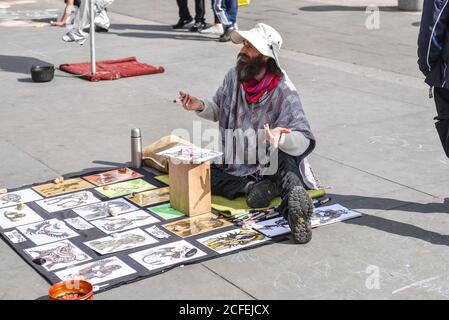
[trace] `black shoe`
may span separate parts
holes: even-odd
[[[264,208],[268,207],[272,200],[279,195],[277,188],[275,183],[268,179],[265,179],[261,181],[253,184],[249,187],[247,199],[247,203],[249,207],[254,208]]]
[[[292,234],[294,243],[303,244],[307,243],[311,240],[312,236],[311,218],[313,213],[313,203],[311,199],[305,189],[301,186],[297,186],[292,189],[288,195],[288,209],[287,218]]]
[[[235,30],[233,27],[228,27],[224,33],[225,34],[221,35],[218,41],[221,42],[227,42],[231,40],[230,36],[231,32]]]
[[[197,32],[201,30],[206,28],[207,26],[208,25],[204,22],[195,22],[193,26],[189,29],[192,32]]]
[[[180,19],[176,24],[171,27],[174,29],[180,29],[184,27],[188,24],[192,22],[194,20],[191,18],[187,19]]]

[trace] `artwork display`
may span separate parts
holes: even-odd
[[[115,214],[118,215],[128,212],[138,210],[138,208],[122,198],[117,199],[101,202],[91,204],[73,209],[74,212],[82,217],[88,221],[111,216],[110,209],[115,210]]]
[[[245,247],[252,246],[262,243],[271,239],[260,233],[252,230],[235,229],[233,230],[217,234],[196,240],[205,246],[221,254],[236,250],[241,249]]]
[[[142,207],[143,207],[159,203],[168,201],[170,200],[170,196],[169,187],[165,187],[134,194],[126,197],[128,199],[134,203]]]
[[[208,161],[217,157],[222,156],[223,153],[214,151],[212,150],[204,149],[193,146],[178,145],[178,146],[173,147],[156,154],[169,158],[173,161],[178,161],[183,163],[187,163],[198,164]]]
[[[9,232],[5,232],[4,234],[12,243],[16,244],[24,242],[28,241],[27,240],[20,232],[16,230],[13,230]]]
[[[95,227],[83,219],[79,217],[74,217],[76,218],[68,218],[64,220],[64,221],[75,229],[78,230],[87,230]]]
[[[34,259],[39,258],[45,261],[42,265],[47,271],[51,271],[59,269],[83,262],[85,262],[92,259],[92,258],[77,247],[73,243],[68,240],[64,240],[28,249],[24,251]]]
[[[170,266],[183,262],[204,256],[206,256],[206,253],[184,240],[174,242],[130,254],[129,256],[137,262],[149,270],[153,270]]]
[[[22,209],[17,209],[17,206],[8,207],[0,209],[0,227],[3,229],[7,229],[35,222],[41,221],[44,219],[30,208],[26,205],[21,205]]]
[[[86,242],[84,244],[100,254],[103,255],[116,252],[135,248],[159,242],[140,229],[135,229],[133,230],[115,234],[114,235]]]
[[[84,176],[83,178],[96,186],[101,186],[105,185],[119,182],[133,179],[143,177],[143,175],[132,170],[128,168],[121,168],[123,169],[118,169],[88,176]]]
[[[100,202],[100,200],[94,196],[92,192],[88,191],[81,191],[74,193],[70,194],[51,198],[44,199],[36,202],[38,205],[48,212],[51,213],[63,210],[71,209],[76,207],[98,202]]]
[[[91,221],[92,224],[102,231],[108,234],[122,231],[131,229],[142,226],[156,223],[161,221],[143,210],[139,210],[120,215],[116,217],[112,217]]]
[[[109,281],[135,273],[137,272],[117,257],[110,257],[108,258],[85,264],[60,271],[55,273],[58,278],[63,281],[77,279],[83,279],[94,285],[100,283]]]
[[[269,237],[273,237],[281,235],[290,233],[291,231],[287,220],[286,220],[281,216],[282,217],[278,217],[271,219],[267,220],[258,222],[253,225],[252,224],[252,228],[265,235]]]
[[[80,178],[73,178],[75,179],[70,179],[58,184],[54,183],[49,183],[32,187],[36,191],[45,197],[49,197],[63,194],[71,192],[78,191],[94,187],[93,185],[87,182]]]
[[[63,221],[56,219],[51,219],[40,222],[17,227],[17,229],[29,239],[37,245],[40,245],[61,240],[70,238],[78,236],[79,234],[70,229]]]
[[[41,196],[31,189],[25,189],[20,191],[10,192],[5,194],[1,194],[0,197],[0,208],[7,207],[15,205],[22,203],[25,203],[38,200],[43,199]]]
[[[226,220],[212,213],[208,213],[201,215],[192,217],[180,220],[167,224],[163,225],[164,228],[177,235],[184,238],[203,233],[211,231],[217,229],[234,225]]]
[[[171,207],[170,204],[162,204],[164,205],[160,205],[148,208],[149,211],[154,214],[164,219],[164,220],[168,220],[185,216],[185,214]]]
[[[350,219],[357,217],[362,216],[362,214],[358,212],[349,209],[338,204],[333,205],[315,208],[311,221],[313,227],[315,227],[333,223]]]
[[[100,187],[95,188],[96,191],[109,198],[113,198],[128,195],[132,193],[142,192],[147,190],[156,188],[155,186],[149,183],[142,179],[134,179],[136,180],[127,181],[114,184],[106,186]]]
[[[153,226],[145,229],[144,230],[154,237],[158,239],[166,239],[170,237],[171,235],[167,233],[158,227],[157,226]]]

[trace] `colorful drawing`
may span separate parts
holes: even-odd
[[[0,228],[7,229],[23,225],[40,221],[44,220],[43,218],[26,205],[23,205],[21,209],[17,209],[17,206],[14,206],[0,209]]]
[[[195,147],[180,145],[176,146],[158,153],[158,155],[162,155],[173,160],[185,163],[202,163],[220,156],[224,153],[214,151],[212,150]]]
[[[333,205],[315,208],[313,214],[311,221],[312,227],[316,227],[341,221],[358,217],[363,215],[358,212],[349,209],[338,204]]]
[[[163,202],[169,201],[170,198],[169,187],[163,187],[165,188],[160,188],[144,192],[134,194],[126,197],[128,199],[133,202],[142,207],[151,205]]]
[[[20,243],[27,241],[27,240],[20,232],[16,230],[13,230],[9,232],[5,232],[4,234],[11,242],[15,244]]]
[[[271,239],[256,231],[239,229],[235,229],[230,231],[229,231],[199,239],[197,241],[209,248],[221,254],[224,253],[240,249],[246,247],[256,245],[265,242]]]
[[[143,175],[132,170],[128,168],[122,168],[124,169],[119,169],[105,172],[88,176],[83,177],[84,179],[97,186],[101,186],[109,184],[133,179],[143,177]]]
[[[65,222],[74,228],[78,230],[87,230],[95,227],[83,219],[79,217],[74,217],[76,218],[68,218],[64,220]]]
[[[57,219],[53,219],[18,227],[16,228],[37,245],[40,245],[61,240],[70,238],[78,236],[78,234],[66,226],[64,222]]]
[[[146,229],[143,229],[151,235],[158,239],[165,239],[170,237],[171,235],[163,231],[163,230],[156,226],[153,226]]]
[[[135,248],[159,242],[140,229],[135,229],[133,230],[114,234],[114,235],[86,242],[84,244],[97,252],[102,255],[111,253]]]
[[[0,208],[7,207],[19,204],[20,203],[25,203],[38,200],[43,199],[42,197],[31,189],[25,189],[23,190],[17,191],[4,194],[0,195]]]
[[[185,214],[171,207],[170,204],[162,204],[164,205],[160,205],[148,208],[149,211],[157,215],[165,220],[168,220],[185,216]]]
[[[71,179],[67,180],[60,184],[50,183],[33,187],[32,188],[43,196],[48,197],[52,196],[59,195],[71,192],[78,191],[94,187],[93,185],[87,182],[80,178]]]
[[[252,228],[265,235],[269,237],[273,237],[281,235],[290,233],[290,228],[287,220],[286,220],[281,216],[282,217],[278,217],[271,219],[255,223],[252,227]]]
[[[119,199],[112,200],[103,202],[99,202],[80,207],[73,209],[73,211],[88,221],[92,220],[111,216],[109,210],[113,208],[116,210],[117,215],[136,210],[138,210],[138,208],[130,203],[123,199],[119,198]]]
[[[145,225],[153,224],[161,221],[152,216],[148,213],[142,210],[138,210],[121,215],[116,217],[111,217],[97,220],[90,222],[98,228],[104,232],[108,234],[122,231],[131,229]]]
[[[193,259],[195,259],[206,255],[206,253],[184,240],[174,242],[130,254],[129,256],[150,271],[156,269],[167,267],[173,265]]]
[[[118,258],[116,257],[111,257],[105,259],[70,268],[55,273],[57,277],[63,281],[68,280],[79,279],[83,279],[89,282],[94,285],[103,282],[108,281],[135,273],[137,272]]]
[[[83,191],[74,193],[57,197],[44,199],[36,202],[38,205],[48,212],[51,213],[58,211],[69,209],[93,203],[100,202],[100,200],[94,196],[92,192],[88,191]]]
[[[47,271],[51,271],[59,269],[66,267],[85,261],[91,260],[92,258],[82,251],[71,242],[68,240],[64,240],[53,243],[24,250],[26,252],[34,259],[39,258],[44,259],[45,263],[42,265]]]
[[[164,228],[177,235],[184,238],[203,233],[213,230],[233,225],[232,223],[216,216],[214,213],[209,213],[177,221],[167,224],[163,225]]]
[[[109,198],[113,198],[130,194],[144,191],[156,188],[155,186],[147,182],[142,179],[134,179],[136,180],[127,181],[114,184],[102,187],[95,188],[95,190]]]

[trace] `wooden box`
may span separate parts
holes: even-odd
[[[199,164],[183,164],[185,163],[176,164],[169,160],[169,173],[170,201],[171,207],[184,213],[188,216],[194,216],[210,212],[211,210],[211,180],[210,163],[209,161]]]

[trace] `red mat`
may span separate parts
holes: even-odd
[[[105,60],[96,62],[96,71],[95,75],[91,75],[91,63],[89,62],[70,64],[64,64],[60,65],[59,69],[72,74],[78,75],[91,81],[108,80],[114,80],[126,77],[145,75],[152,74],[161,73],[165,72],[162,66],[158,67],[138,62],[134,56],[116,60]]]

